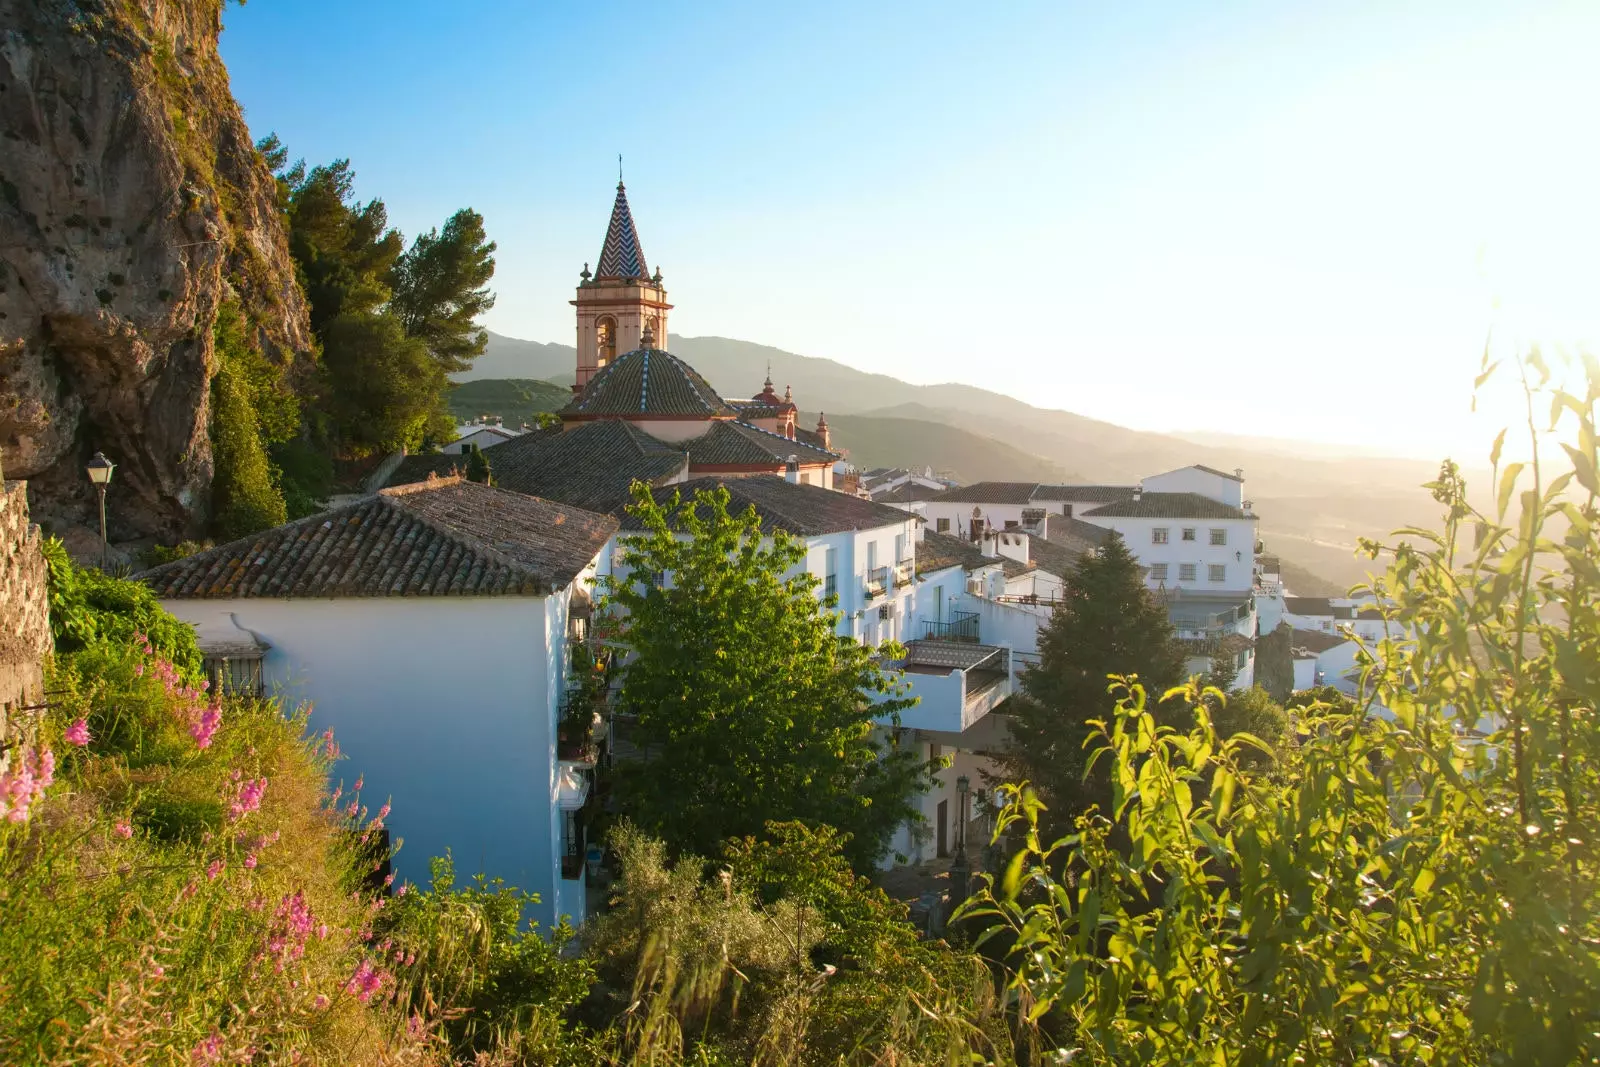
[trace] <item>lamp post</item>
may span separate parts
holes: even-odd
[[[105,571],[108,555],[108,542],[106,508],[106,491],[116,465],[106,458],[102,453],[97,451],[87,465],[86,470],[89,478],[96,488],[98,494],[100,525],[102,540],[101,569]]]

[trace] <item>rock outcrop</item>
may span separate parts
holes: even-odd
[[[176,538],[197,533],[206,523],[213,467],[208,434],[209,382],[216,365],[211,325],[224,298],[238,300],[270,359],[297,367],[313,345],[305,308],[287,249],[274,179],[250,138],[218,52],[221,0],[0,0],[0,442],[7,474],[29,480],[36,516],[58,522],[96,522],[94,498],[82,465],[98,449],[118,464],[110,499],[111,539]]]

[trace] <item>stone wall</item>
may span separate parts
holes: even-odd
[[[41,548],[40,529],[30,522],[26,482],[8,481],[0,494],[0,738],[7,737],[15,708],[42,700],[42,661],[53,649],[48,610],[47,567]]]

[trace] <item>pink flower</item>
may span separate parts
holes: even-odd
[[[55,758],[51,750],[31,748],[17,754],[16,764],[0,772],[0,815],[14,823],[26,822],[32,806],[53,782]]]
[[[136,677],[142,677],[145,671],[145,667],[143,663],[136,665],[134,672]]]
[[[329,998],[319,993],[315,998],[313,1004],[317,1010],[322,1010],[327,1008],[329,1004]]]
[[[234,799],[230,805],[230,818],[237,820],[258,809],[268,781],[266,777],[253,780],[245,780],[239,786]]]
[[[398,897],[404,897],[408,891],[408,884],[402,884],[397,888],[395,895]]]
[[[355,972],[345,985],[345,992],[356,996],[364,1004],[368,1002],[374,994],[381,992],[383,985],[389,977],[382,969],[374,966],[371,961],[363,959]]]
[[[391,810],[391,804],[386,802],[379,810],[377,814],[377,819],[380,820],[385,819]]]
[[[243,866],[247,869],[255,869],[258,862],[256,852],[250,852],[244,861]]]
[[[214,880],[222,873],[225,868],[225,862],[220,858],[213,861],[207,868],[206,873],[209,880]]]
[[[391,873],[384,878],[384,885],[387,887],[393,885],[395,875]]]
[[[323,923],[318,925],[316,932],[319,940],[325,940],[329,935],[329,929],[326,923]]]
[[[214,1032],[209,1037],[204,1039],[195,1046],[191,1054],[193,1063],[200,1066],[219,1064],[223,1062],[223,1043],[219,1033]]]
[[[118,821],[114,826],[114,832],[119,836],[125,839],[131,838],[133,832],[131,827],[126,821]]]
[[[220,724],[222,715],[220,705],[214,704],[198,715],[190,725],[189,730],[198,748],[204,749],[209,747],[213,735]]]
[[[291,895],[286,893],[275,913],[273,925],[269,933],[266,946],[269,954],[277,958],[276,970],[281,970],[284,959],[300,959],[304,954],[306,942],[312,930],[313,916],[302,892],[298,891]]]
[[[151,970],[152,977],[159,979],[164,977],[165,972],[163,967],[158,963],[152,963]]]
[[[83,747],[89,744],[91,735],[87,725],[86,718],[80,717],[67,728],[63,736],[68,743],[78,747]]]
[[[358,792],[363,788],[364,780],[364,775],[358,777],[353,787],[354,791]]]

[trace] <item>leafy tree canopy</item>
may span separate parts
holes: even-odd
[[[442,231],[432,230],[416,238],[411,247],[397,262],[391,280],[393,291],[392,306],[410,336],[422,339],[443,371],[451,373],[467,370],[486,347],[487,333],[476,321],[494,305],[495,299],[487,287],[495,269],[495,243],[487,239],[482,216],[470,209],[461,209],[446,222]]]
[[[815,594],[816,580],[802,569],[805,545],[780,531],[767,535],[753,509],[730,516],[727,490],[699,491],[692,502],[660,506],[640,484],[630,509],[644,525],[643,533],[625,539],[606,603],[632,656],[625,664],[618,711],[634,718],[642,759],[618,766],[616,787],[624,810],[643,828],[664,838],[674,849],[714,855],[725,838],[758,834],[769,820],[800,819],[851,834],[848,855],[863,870],[882,854],[894,829],[915,814],[911,799],[928,781],[929,769],[877,722],[894,720],[911,702],[875,653],[836,631],[837,615],[825,610]]]

